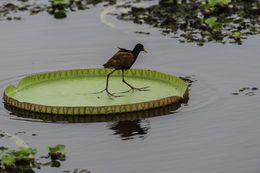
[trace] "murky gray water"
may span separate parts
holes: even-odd
[[[0,34],[0,79],[1,93],[8,84],[15,84],[24,76],[34,73],[69,69],[102,67],[103,63],[117,51],[116,46],[124,47],[130,49],[138,42],[142,42],[150,54],[141,54],[133,68],[150,69],[178,76],[195,75],[196,82],[192,84],[188,106],[183,106],[173,114],[125,122],[73,123],[47,123],[41,120],[33,120],[20,118],[14,115],[10,115],[1,102],[0,109],[0,130],[14,134],[22,131],[26,133],[16,134],[27,142],[30,146],[39,150],[39,155],[46,155],[46,146],[60,143],[67,145],[68,159],[58,168],[43,167],[35,172],[61,172],[65,170],[87,169],[94,173],[123,173],[144,172],[155,173],[159,172],[166,173],[176,172],[181,173],[227,173],[255,173],[260,172],[260,118],[259,114],[260,90],[255,91],[255,96],[247,96],[244,91],[238,95],[231,94],[244,87],[260,87],[259,75],[260,71],[259,49],[260,37],[249,37],[242,46],[232,45],[221,45],[212,43],[202,47],[191,44],[181,44],[176,40],[161,36],[157,31],[146,26],[136,25],[116,20],[111,17],[106,18],[117,25],[114,29],[101,22],[99,16],[104,8],[99,7],[84,11],[70,14],[66,20],[56,20],[51,16],[43,13],[36,16],[27,17],[21,21],[1,21]],[[140,30],[150,31],[151,35],[137,35],[133,33]],[[1,145],[13,145],[13,141],[1,138]]]

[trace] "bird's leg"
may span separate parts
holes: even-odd
[[[124,70],[122,70],[122,81],[132,89],[129,90],[125,92],[128,92],[132,90],[144,91],[148,91],[147,87],[148,88],[150,87],[148,86],[140,88],[136,88],[131,85],[127,82],[125,81],[124,76]],[[125,93],[124,91],[123,93]]]
[[[107,75],[106,86],[105,90],[109,96],[114,96],[115,98],[115,95],[109,92],[108,89],[109,78],[112,73],[118,69],[115,69]]]
[[[117,96],[109,92],[108,89],[109,78],[111,74],[117,70],[118,69],[114,69],[114,70],[110,72],[107,76],[106,84],[106,88],[103,90],[95,93],[93,94],[101,93],[105,91],[106,91],[109,96],[117,97],[121,97],[119,96]]]

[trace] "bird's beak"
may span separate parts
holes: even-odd
[[[148,53],[147,50],[143,49],[144,52],[147,53]]]

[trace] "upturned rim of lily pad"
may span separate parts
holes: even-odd
[[[102,80],[106,81],[106,75],[113,69],[77,69],[73,70],[69,70],[50,72],[32,75],[23,78],[19,83],[17,88],[12,85],[7,86],[4,91],[3,98],[6,104],[10,105],[17,108],[29,111],[42,113],[64,115],[87,115],[110,114],[114,114],[131,112],[140,111],[157,108],[176,103],[180,102],[184,99],[188,97],[189,90],[187,84],[182,80],[177,77],[156,71],[139,69],[131,69],[126,71],[125,74],[126,77],[133,77],[146,79],[153,80],[159,80],[163,82],[166,82],[171,85],[174,85],[175,88],[178,87],[178,89],[181,94],[177,96],[175,95],[170,96],[159,99],[142,102],[133,103],[129,104],[122,104],[103,106],[53,106],[20,101],[11,96],[13,93],[36,84],[43,83],[51,80],[68,79],[76,78],[80,77],[84,77],[103,76]],[[119,71],[115,74],[119,76],[121,72]]]

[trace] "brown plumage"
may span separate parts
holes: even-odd
[[[115,96],[108,91],[108,85],[109,77],[114,71],[118,70],[122,70],[122,81],[126,84],[132,89],[141,90],[145,88],[136,88],[132,86],[124,80],[124,70],[130,69],[136,60],[140,52],[143,51],[147,53],[142,44],[137,44],[132,51],[123,48],[119,48],[119,51],[114,55],[103,65],[105,69],[106,68],[114,68],[114,70],[107,75],[106,87],[105,89],[109,96]]]
[[[119,48],[120,50],[102,66],[104,66],[104,68],[108,68],[123,69],[127,69],[131,68],[131,67],[135,60],[135,58],[132,52],[130,51],[123,51],[123,49]]]
[[[131,67],[136,60],[138,55],[140,52],[141,51],[145,51],[147,54],[147,52],[143,47],[143,45],[139,44],[137,44],[133,50],[133,51],[118,47],[119,51],[114,55],[104,64],[103,63],[104,68],[108,68],[123,69],[127,69],[131,68]]]

